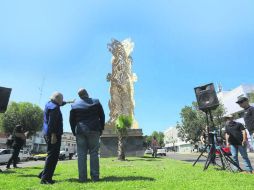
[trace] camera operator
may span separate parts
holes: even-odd
[[[235,122],[232,115],[229,115],[224,117],[226,122],[226,132],[225,136],[227,147],[231,146],[230,147],[230,148],[232,155],[232,159],[239,165],[238,155],[238,151],[239,151],[243,159],[246,170],[248,173],[252,173],[253,169],[251,165],[250,161],[248,157],[246,145],[247,136],[246,133],[244,126],[240,123],[239,122]]]
[[[25,135],[23,126],[19,125],[17,125],[14,130],[13,133],[13,140],[14,140],[12,145],[13,151],[12,155],[9,160],[6,167],[8,169],[10,169],[10,166],[13,161],[13,166],[14,168],[18,168],[17,164],[18,160],[18,157],[20,150],[25,143],[26,139],[26,135]]]

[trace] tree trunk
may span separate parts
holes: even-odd
[[[119,134],[118,137],[118,160],[120,160],[124,161],[125,160],[124,145],[123,139],[123,135]]]

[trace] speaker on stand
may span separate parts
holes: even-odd
[[[206,121],[208,128],[208,142],[205,147],[204,149],[193,164],[194,167],[207,148],[209,148],[209,150],[206,161],[204,166],[204,170],[205,170],[209,167],[210,163],[214,163],[213,164],[218,166],[225,170],[226,169],[233,171],[233,169],[231,165],[235,166],[239,171],[243,171],[242,170],[236,162],[224,151],[220,145],[217,140],[217,134],[215,130],[215,127],[211,110],[215,109],[219,106],[219,102],[217,96],[213,83],[209,83],[209,84],[201,86],[194,88],[197,101],[199,109],[206,113]],[[221,162],[221,166],[216,163],[216,153],[219,153],[219,157]]]

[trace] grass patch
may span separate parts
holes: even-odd
[[[254,175],[248,174],[232,173],[225,171],[217,171],[211,165],[207,171],[203,171],[203,164],[197,164],[194,168],[191,163],[190,163],[167,159],[168,158],[159,158],[155,159],[147,157],[142,158],[128,158],[128,161],[121,162],[113,158],[104,158],[100,159],[101,171],[101,181],[96,183],[89,181],[86,183],[79,183],[77,179],[78,176],[77,161],[64,161],[59,163],[55,172],[54,179],[57,182],[53,185],[41,185],[40,181],[37,177],[43,166],[39,166],[27,168],[14,169],[0,173],[0,189],[6,190],[19,189],[29,190],[52,189],[74,190],[78,189],[101,190],[114,190],[118,189],[131,190],[135,189],[140,190],[164,189],[166,190],[171,189],[202,190],[209,189],[216,190],[249,189],[253,189],[254,185]]]

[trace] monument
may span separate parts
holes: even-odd
[[[132,61],[131,54],[134,48],[134,44],[130,39],[126,39],[121,42],[115,39],[112,39],[111,43],[108,44],[108,49],[113,55],[111,60],[112,66],[112,72],[107,74],[107,81],[110,82],[110,99],[108,104],[110,111],[110,119],[106,122],[105,129],[101,138],[101,146],[100,155],[103,157],[117,156],[117,134],[115,128],[115,122],[119,115],[127,115],[133,117],[133,124],[128,131],[125,144],[125,150],[126,156],[143,156],[144,152],[143,147],[143,137],[142,130],[138,128],[138,123],[135,119],[134,110],[135,105],[134,96],[134,84],[137,80],[136,74],[132,72]]]

